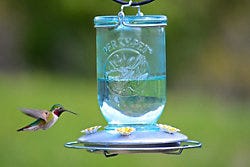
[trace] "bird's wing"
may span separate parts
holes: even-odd
[[[23,113],[34,118],[38,118],[36,119],[40,118],[46,121],[47,123],[47,118],[49,117],[50,113],[49,111],[45,110],[28,109],[20,109]]]

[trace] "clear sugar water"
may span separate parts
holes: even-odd
[[[165,105],[166,99],[165,94],[166,80],[166,76],[158,76],[150,78],[138,80],[118,80],[98,79],[98,99],[101,111],[105,118],[109,124],[150,124],[155,123],[158,118],[161,114]]]
[[[161,23],[166,23],[166,16],[126,16],[123,21],[126,23],[121,23],[117,16],[100,16],[95,18],[95,25],[97,29],[96,43],[97,47],[97,71],[98,93],[98,102],[101,112],[109,125],[114,126],[125,125],[151,125],[156,123],[164,110],[166,102],[166,61],[165,30]]]

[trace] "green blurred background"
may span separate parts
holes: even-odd
[[[98,15],[117,15],[121,6],[109,0],[56,0],[0,0],[0,60],[1,138],[0,167],[27,166],[141,166],[147,167],[156,166],[232,166],[243,167],[250,166],[250,148],[249,144],[250,132],[249,124],[250,112],[250,51],[249,47],[250,39],[249,1],[245,0],[200,0],[186,1],[182,0],[168,1],[158,0],[142,7],[143,14],[162,14],[168,16],[167,38],[168,42],[167,48],[168,56],[167,68],[168,72],[168,104],[159,122],[168,124],[178,127],[191,139],[203,142],[203,149],[185,150],[181,156],[174,156],[159,154],[148,154],[122,155],[108,159],[102,155],[86,153],[86,151],[69,149],[64,148],[64,143],[75,140],[81,135],[80,130],[95,125],[103,125],[107,124],[99,112],[97,101],[95,56],[95,31],[93,23],[93,18]],[[17,110],[22,107],[47,109],[54,103],[61,103],[73,111],[79,113],[78,117],[68,114],[64,114],[57,124],[49,130],[26,133],[17,133],[16,129],[33,120]],[[136,13],[135,9],[126,9],[125,13],[132,14]]]

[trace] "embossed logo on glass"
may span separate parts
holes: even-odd
[[[113,40],[113,47],[114,48],[110,47],[111,54],[108,57],[105,66],[105,77],[108,82],[108,89],[114,94],[122,96],[134,96],[142,93],[144,86],[141,81],[146,80],[149,74],[149,66],[145,56],[135,46],[135,42],[134,44],[129,43],[125,44],[126,40],[122,41],[125,43],[114,43],[117,41]],[[127,47],[122,48],[117,45],[122,44]],[[141,45],[147,46],[149,48],[148,46],[141,42]],[[140,43],[137,39],[136,43]]]

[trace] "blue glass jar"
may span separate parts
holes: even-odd
[[[119,15],[117,16],[99,16],[95,17],[94,21],[96,29],[97,65],[98,95],[98,101],[101,112],[110,126],[128,125],[151,125],[156,123],[163,111],[166,103],[166,64],[165,27],[167,23],[167,19],[166,16],[160,15],[144,15],[131,16]]]

